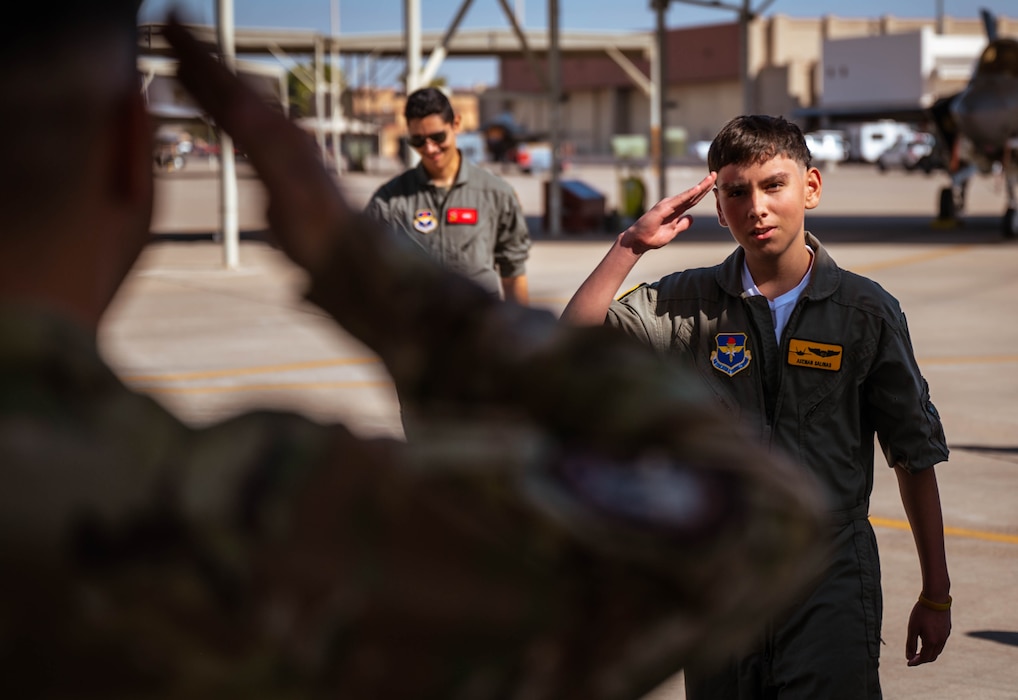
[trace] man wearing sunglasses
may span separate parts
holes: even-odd
[[[464,158],[455,143],[460,121],[445,94],[435,88],[423,88],[408,96],[404,113],[408,129],[408,142],[420,156],[420,163],[383,185],[373,196],[366,212],[395,230],[401,231],[447,267],[463,274],[508,301],[527,304],[528,296],[525,266],[530,246],[530,237],[519,201],[511,187],[501,179]]]

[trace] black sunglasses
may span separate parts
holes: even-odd
[[[417,134],[409,136],[408,143],[415,148],[422,148],[426,143],[429,140],[438,145],[444,143],[448,134],[444,129],[443,131],[432,133],[433,134],[421,135]]]

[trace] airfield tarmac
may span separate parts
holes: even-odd
[[[920,587],[918,564],[892,472],[878,464],[871,511],[882,555],[885,607],[882,682],[888,700],[1018,700],[1018,364],[1018,242],[1003,240],[998,231],[1004,192],[992,177],[977,178],[970,188],[965,226],[948,230],[930,227],[943,174],[880,173],[868,166],[842,165],[825,171],[822,205],[807,217],[807,227],[821,239],[841,266],[874,278],[900,300],[908,318],[917,356],[945,425],[952,452],[950,463],[938,467],[953,588],[953,634],[940,661],[911,670],[904,665],[905,624]],[[99,337],[102,352],[128,384],[151,394],[189,422],[200,426],[252,407],[269,406],[299,411],[324,421],[341,421],[363,435],[399,435],[398,409],[390,380],[372,355],[301,298],[305,277],[257,236],[245,236],[240,245],[240,268],[224,270],[221,248],[207,233],[216,227],[216,186],[211,171],[190,165],[184,171],[158,176],[154,239],[105,320]],[[599,231],[550,239],[539,231],[544,195],[540,177],[507,174],[535,228],[535,243],[529,267],[532,304],[557,313],[607,249],[613,234]],[[733,249],[732,239],[715,221],[712,197],[695,207],[693,228],[664,249],[645,256],[629,281],[652,280],[677,269],[716,263]],[[575,164],[563,176],[583,180],[606,194],[609,208],[615,205],[618,173],[611,165]],[[254,178],[240,179],[241,230],[263,230],[263,196]],[[344,174],[341,181],[352,201],[361,205],[390,174]],[[706,172],[702,164],[670,167],[669,187],[679,192]],[[645,700],[684,699],[679,675]]]

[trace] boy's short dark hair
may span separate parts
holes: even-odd
[[[415,119],[421,119],[436,114],[440,116],[445,123],[452,123],[454,119],[454,112],[450,101],[442,91],[433,87],[419,89],[412,93],[407,99],[404,112],[404,116],[408,123]]]
[[[721,129],[711,144],[707,159],[709,170],[716,172],[726,165],[736,165],[760,163],[780,155],[787,157],[798,162],[808,169],[811,165],[811,155],[802,132],[798,126],[780,117],[761,115],[744,115],[733,119]]]

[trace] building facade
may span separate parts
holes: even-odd
[[[964,87],[985,38],[981,21],[943,17],[942,34],[938,35],[936,19],[906,19],[884,16],[876,19],[795,18],[779,14],[751,21],[746,30],[748,88],[743,91],[740,25],[736,22],[671,30],[667,33],[665,126],[671,130],[677,146],[668,149],[673,156],[683,143],[712,137],[725,122],[744,111],[781,115],[796,120],[806,129],[825,126],[851,112],[852,104],[824,103],[824,90],[862,69],[866,56],[857,52],[851,66],[844,61],[824,66],[826,44],[837,45],[837,40],[893,37],[891,51],[906,51],[907,59],[894,77],[919,90],[909,105],[920,111],[931,98],[954,93]],[[575,155],[610,155],[613,136],[627,134],[650,136],[650,99],[612,58],[605,55],[566,57],[561,59],[563,97],[561,134]],[[501,59],[499,86],[480,94],[480,121],[484,123],[508,112],[530,133],[547,132],[551,116],[546,95],[529,62],[520,56]],[[1018,35],[1018,19],[998,18],[998,30],[1001,36]],[[650,71],[648,56],[626,55],[633,65],[649,77]],[[940,63],[930,60],[930,55],[942,55]]]

